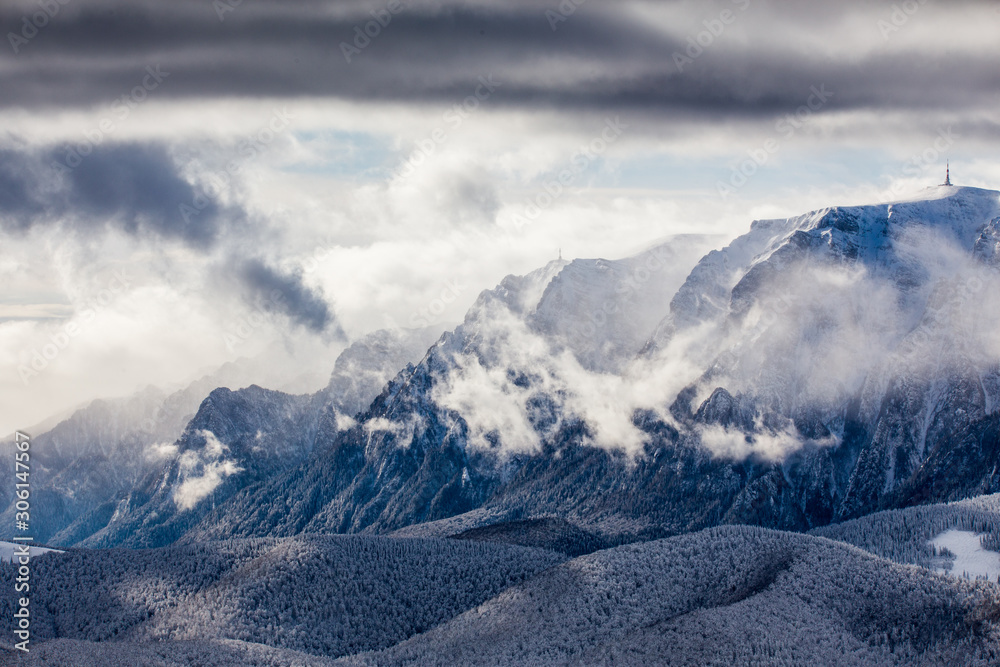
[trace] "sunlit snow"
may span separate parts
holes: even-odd
[[[972,532],[952,529],[942,533],[929,542],[938,549],[946,548],[955,555],[955,560],[951,562],[950,570],[942,568],[937,568],[939,572],[951,574],[955,576],[967,576],[972,579],[985,577],[992,581],[997,581],[1000,576],[1000,553],[986,550],[981,546],[980,535]]]

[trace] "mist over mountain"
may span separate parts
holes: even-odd
[[[157,446],[163,461],[102,514],[88,545],[163,545],[183,540],[325,532],[381,532],[483,509],[488,516],[515,519],[556,514],[615,538],[674,534],[731,521],[799,531],[883,509],[996,491],[1000,393],[1000,288],[996,249],[1000,240],[1000,205],[996,191],[942,186],[908,202],[825,209],[788,219],[755,221],[749,232],[718,250],[710,237],[679,236],[626,260],[559,260],[482,293],[460,326],[437,340],[438,331],[374,334],[343,352],[325,391],[295,398],[257,389],[213,393],[176,442]]]
[[[149,500],[158,488],[165,506],[158,508],[164,518],[179,512],[188,521],[204,510],[200,501],[213,498],[298,462],[313,448],[311,439],[322,423],[338,428],[372,400],[398,368],[421,357],[425,349],[441,334],[441,326],[417,330],[377,331],[351,344],[338,356],[326,387],[315,394],[295,396],[253,385],[254,379],[279,385],[297,384],[291,360],[274,354],[273,365],[288,364],[289,368],[262,374],[256,359],[233,362],[170,395],[154,387],[126,399],[96,401],[43,433],[33,434],[38,451],[32,484],[35,506],[40,508],[35,526],[37,540],[55,545],[104,542],[108,526],[138,504],[153,512]],[[6,526],[14,526],[13,478],[3,478]]]
[[[0,379],[0,455],[8,465],[0,487],[0,667],[622,666],[807,667],[1000,666],[1000,131],[1000,11],[995,0],[787,2],[778,0],[2,0],[0,21]]]
[[[685,656],[681,664],[799,664],[822,656],[830,664],[992,664],[999,654],[1000,593],[991,581],[967,582],[949,568],[970,558],[938,544],[967,544],[993,554],[1000,531],[995,494],[1000,488],[1000,191],[942,186],[900,203],[823,209],[788,219],[762,220],[721,249],[717,237],[675,236],[627,259],[557,260],[482,292],[458,328],[377,332],[341,353],[326,389],[297,396],[255,386],[211,391],[174,441],[126,445],[150,463],[75,518],[65,513],[51,543],[112,549],[98,552],[133,600],[97,629],[56,601],[43,664],[129,659],[165,641],[157,659],[174,666],[199,649],[220,665],[339,658],[338,664],[647,664],[666,654]],[[444,605],[431,621],[409,620],[424,598],[397,612],[401,625],[385,637],[366,626],[383,595],[365,588],[341,602],[315,601],[337,620],[313,625],[261,595],[303,578],[285,569],[320,577],[341,543],[377,560],[412,557],[467,561],[475,580],[506,549],[530,560],[517,585],[456,583],[471,595]],[[238,577],[215,572],[210,611],[204,581],[166,573],[167,592],[142,588],[150,573],[131,573],[121,559],[134,547],[161,549],[179,562],[250,562]],[[59,600],[74,600],[89,557],[73,551],[42,556],[58,575]],[[96,489],[104,469],[79,458],[65,469]],[[93,406],[52,431],[69,434],[95,410],[117,415],[111,407]],[[424,592],[422,575],[409,565],[400,590]],[[208,613],[203,633],[188,632],[180,617]],[[122,404],[143,415],[143,397]],[[431,574],[434,591],[449,584]],[[93,436],[79,425],[81,444]],[[719,637],[707,644],[705,627]]]
[[[400,373],[350,430],[319,434],[315,451],[305,463],[218,508],[185,539],[309,532],[378,532],[482,509],[491,517],[522,518],[553,513],[612,535],[670,535],[730,521],[799,531],[889,507],[956,499],[1000,489],[994,471],[998,455],[998,273],[988,249],[995,246],[1000,210],[996,191],[942,187],[912,201],[873,206],[825,209],[790,219],[755,222],[747,234],[680,271],[682,252],[669,243],[628,260],[556,262],[483,293],[458,329],[444,336],[417,367]],[[610,298],[569,299],[574,290]]]

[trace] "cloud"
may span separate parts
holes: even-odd
[[[369,433],[384,432],[400,435],[406,433],[406,425],[402,423],[396,422],[383,417],[379,417],[365,422],[364,427],[365,431]]]
[[[278,270],[258,256],[243,255],[254,247],[253,239],[264,239],[269,233],[267,220],[250,223],[248,214],[238,205],[223,206],[185,178],[166,147],[157,143],[128,143],[91,146],[84,156],[64,147],[46,150],[0,150],[0,224],[6,232],[24,233],[37,226],[50,227],[91,236],[95,230],[114,229],[144,241],[176,240],[200,253],[207,253],[225,236],[231,253],[228,269],[234,274],[248,302],[285,315],[294,323],[316,333],[327,332],[340,339],[344,334],[320,290],[305,286],[300,272]],[[66,159],[66,150],[72,151],[78,158]]]
[[[173,499],[179,510],[183,511],[190,510],[216,489],[222,482],[224,477],[236,474],[244,470],[231,461],[220,461],[203,464],[201,476],[187,478],[174,490]]]
[[[482,295],[455,339],[434,350],[447,356],[450,372],[437,376],[434,401],[466,421],[470,447],[507,454],[532,453],[557,440],[564,426],[583,421],[589,445],[637,454],[648,438],[633,422],[637,411],[652,410],[687,438],[697,439],[714,456],[738,461],[751,457],[777,462],[805,446],[834,447],[842,437],[847,407],[861,399],[878,409],[887,383],[898,377],[919,383],[929,378],[967,377],[970,371],[995,378],[1000,320],[1000,274],[970,252],[983,222],[999,210],[992,195],[966,193],[951,199],[893,206],[891,222],[885,210],[843,211],[828,218],[802,216],[799,229],[760,228],[764,246],[750,252],[738,242],[721,263],[718,256],[691,275],[698,295],[718,303],[688,323],[679,319],[659,350],[640,356],[620,374],[585,369],[552,330],[534,331],[524,320],[550,276],[541,270],[523,278],[506,280],[500,289]],[[628,304],[616,291],[614,331],[618,339],[631,336]],[[670,410],[682,389],[692,388],[691,419],[674,415]],[[584,298],[565,301],[557,315],[561,322],[573,322],[573,307],[589,308]],[[995,225],[978,242],[987,261],[997,235]],[[996,410],[1000,397],[984,378],[986,411]],[[573,270],[564,269],[551,285],[567,281]],[[587,295],[598,291],[595,279],[586,279]],[[671,308],[695,308],[682,299]]]
[[[352,417],[338,412],[336,415],[336,427],[338,431],[347,431],[356,426],[358,422]]]
[[[525,108],[632,110],[660,117],[758,118],[797,108],[813,85],[827,84],[837,95],[829,110],[958,109],[991,105],[1000,75],[993,66],[998,55],[988,23],[976,17],[996,16],[987,1],[924,5],[886,38],[878,21],[892,21],[893,6],[862,1],[837,3],[835,9],[776,2],[658,3],[589,0],[553,28],[546,12],[558,11],[558,3],[410,2],[371,38],[358,40],[366,45],[347,63],[340,44],[352,44],[385,3],[244,2],[220,20],[210,3],[194,0],[165,3],[132,3],[127,12],[112,3],[77,1],[46,26],[0,74],[4,106],[96,104],[122,96],[141,81],[144,66],[156,64],[171,74],[158,97],[179,99],[238,96],[286,98],[307,96],[390,102],[451,101],[467,96],[479,77],[493,72],[505,83],[495,102]],[[19,23],[24,9],[14,5],[0,11],[5,26]],[[736,17],[714,36],[707,24],[718,25],[723,10]],[[676,55],[697,52],[687,69],[677,67]],[[691,43],[707,30],[706,46],[691,50]]]
[[[215,490],[222,482],[225,477],[237,474],[244,470],[234,461],[223,458],[229,447],[219,441],[213,432],[206,430],[201,430],[196,433],[204,439],[204,446],[200,451],[190,450],[184,452],[178,462],[179,468],[178,477],[183,481],[174,488],[173,499],[180,511],[190,510]]]
[[[89,147],[85,155],[80,155],[75,148],[62,146],[45,150],[0,149],[0,226],[7,231],[24,232],[36,225],[57,225],[69,230],[87,232],[106,227],[113,227],[135,236],[149,235],[163,239],[178,240],[197,249],[206,250],[213,245],[224,227],[246,221],[243,212],[237,209],[225,209],[205,196],[197,187],[182,177],[164,145],[153,143],[118,143]],[[197,201],[205,203],[197,215],[184,216],[181,206]]]
[[[444,408],[461,416],[467,426],[470,447],[496,451],[506,455],[536,452],[563,427],[579,419],[588,427],[588,441],[595,446],[638,452],[646,437],[632,422],[634,410],[646,402],[637,394],[637,387],[620,375],[588,371],[572,352],[558,341],[532,330],[520,315],[509,310],[507,304],[484,303],[482,297],[474,310],[480,311],[458,331],[470,338],[459,350],[447,345],[437,348],[435,353],[447,355],[453,370],[434,384],[433,399]]]
[[[324,299],[321,292],[307,287],[303,282],[301,273],[283,273],[268,265],[259,258],[238,259],[235,268],[240,281],[249,292],[248,296],[251,302],[261,302],[266,310],[274,310],[284,313],[294,323],[316,333],[328,332],[339,340],[345,337],[328,304]]]
[[[729,460],[740,461],[752,457],[771,462],[780,462],[790,454],[801,449],[807,441],[821,447],[831,447],[839,444],[839,439],[832,435],[817,441],[811,441],[800,433],[792,426],[782,430],[760,430],[749,434],[739,430],[716,425],[699,426],[696,430],[700,443],[716,457]]]
[[[176,456],[179,450],[179,446],[175,443],[156,443],[148,447],[145,456],[148,461],[153,462],[158,462],[171,459]]]

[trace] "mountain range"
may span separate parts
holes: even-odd
[[[547,563],[520,583],[489,587],[428,622],[414,621],[385,641],[331,646],[350,634],[334,632],[323,646],[266,629],[296,627],[289,618],[222,625],[191,636],[168,633],[161,601],[127,608],[111,636],[53,623],[48,648],[64,660],[106,649],[86,642],[128,641],[144,652],[150,639],[242,643],[210,645],[220,664],[271,660],[269,650],[294,651],[279,660],[343,659],[344,664],[648,664],[654,655],[690,655],[690,664],[800,664],[805,655],[829,655],[832,664],[988,664],[996,658],[1000,600],[993,585],[957,583],[926,571],[942,561],[928,542],[948,528],[984,535],[984,549],[998,545],[995,498],[1000,482],[1000,192],[942,185],[902,202],[822,209],[788,219],[759,220],[722,248],[716,237],[679,235],[626,259],[561,259],[483,291],[455,329],[376,331],[340,355],[326,389],[297,396],[252,385],[165,395],[151,390],[124,402],[96,402],[34,440],[46,469],[36,496],[45,527],[39,538],[52,546],[102,548],[115,572],[130,548],[155,548],[187,561],[235,549],[241,563],[301,562],[282,551],[323,552],[349,544],[367,554],[415,548],[450,554],[454,543],[506,545]],[[68,583],[81,565],[72,550],[44,556]],[[344,623],[364,623],[368,612],[343,609]],[[184,605],[203,600],[200,584],[188,587]],[[724,635],[717,645],[703,641],[707,626]],[[242,602],[217,611],[232,620]],[[772,618],[765,630],[745,619]],[[352,533],[356,542],[323,542]],[[182,416],[200,392],[196,411]],[[184,664],[176,653],[162,664]],[[171,642],[177,653],[194,647]]]
[[[309,456],[263,483],[244,486],[189,529],[182,541],[320,532],[384,532],[476,511],[509,521],[554,513],[617,541],[671,535],[729,522],[800,531],[890,508],[998,491],[1000,369],[997,365],[997,247],[1000,242],[1000,210],[996,191],[943,187],[922,199],[885,205],[826,209],[792,219],[755,222],[747,234],[687,265],[696,238],[675,239],[630,259],[557,261],[523,277],[511,277],[480,295],[460,326],[444,334],[414,367],[402,369],[348,429],[329,423],[318,425]],[[161,545],[141,539],[106,543]],[[233,417],[245,433],[258,428]]]

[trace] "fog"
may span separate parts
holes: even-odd
[[[620,372],[596,372],[574,352],[572,339],[530,326],[538,314],[526,315],[506,306],[520,294],[509,287],[502,298],[482,299],[461,331],[467,346],[453,355],[454,371],[442,378],[436,396],[440,404],[461,414],[469,425],[471,445],[514,453],[534,452],[573,419],[586,422],[590,445],[637,454],[648,438],[632,421],[637,410],[651,410],[684,433],[693,433],[716,457],[740,460],[750,456],[777,461],[805,445],[830,446],[839,443],[848,405],[864,396],[878,401],[892,378],[946,382],[951,378],[995,374],[1000,358],[1000,272],[995,261],[997,223],[978,233],[1000,210],[997,193],[978,191],[927,204],[897,205],[888,217],[885,206],[862,210],[860,229],[847,226],[806,230],[812,241],[793,233],[724,275],[729,303],[699,319],[626,333],[625,338],[652,339],[660,329],[667,332],[653,352],[634,349]],[[694,426],[680,422],[670,409],[681,391],[688,387],[692,415],[721,387],[733,398],[738,423],[699,422]],[[619,301],[612,319],[619,328],[635,322],[629,309],[658,309],[669,323],[666,301],[645,299],[653,290],[647,286],[636,301]],[[568,322],[586,319],[588,305],[563,301],[557,316]],[[982,380],[988,412],[998,406],[997,388]],[[801,434],[794,423],[822,423],[819,433]],[[548,281],[550,275],[539,272],[525,280]]]

